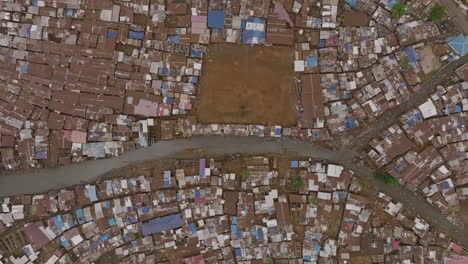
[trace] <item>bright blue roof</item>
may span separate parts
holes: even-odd
[[[116,37],[116,33],[114,32],[108,32],[107,34],[107,38],[112,38],[112,39]]]
[[[111,218],[113,219],[109,219],[108,222],[111,227],[116,225],[116,223],[115,219]]]
[[[345,0],[346,3],[353,7],[355,4],[356,0]]]
[[[225,17],[226,15],[224,11],[216,11],[212,10],[214,11],[208,11],[208,27],[213,28],[224,28],[225,21]]]
[[[448,44],[458,55],[463,56],[468,53],[468,36],[459,35],[459,36],[450,37],[446,39],[448,43]]]
[[[310,67],[317,67],[318,63],[318,56],[307,56],[306,59],[309,66]]]
[[[183,224],[182,217],[180,213],[176,214],[153,219],[148,221],[149,222],[142,223],[142,231],[145,236],[164,231],[177,228],[182,226]]]
[[[52,219],[54,219],[54,223],[57,227],[61,229],[63,226],[64,228],[64,225],[62,219],[60,215],[56,216]]]

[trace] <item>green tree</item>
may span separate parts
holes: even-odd
[[[393,177],[389,175],[386,171],[378,171],[376,174],[377,179],[386,183],[387,184],[392,186],[400,184],[399,183],[399,181]]]
[[[429,15],[430,20],[437,22],[442,20],[443,19],[445,15],[445,11],[446,11],[444,6],[438,4],[431,8]]]
[[[271,257],[270,256],[267,260],[267,263],[274,263],[274,259]]]
[[[391,11],[391,13],[394,18],[399,19],[405,15],[406,13],[406,5],[405,5],[402,3],[398,3],[394,5],[393,4]]]
[[[302,179],[297,179],[293,180],[292,184],[296,189],[300,189],[303,186],[304,182]]]

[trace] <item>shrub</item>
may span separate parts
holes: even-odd
[[[313,198],[309,198],[309,203],[310,205],[315,207],[317,204],[317,199]]]
[[[293,180],[292,184],[296,189],[300,189],[303,186],[304,182],[302,179],[297,179]]]
[[[410,65],[409,65],[408,61],[404,60],[402,60],[399,65],[400,65],[401,68],[405,70],[406,70],[410,69]]]
[[[377,179],[384,182],[389,185],[393,186],[399,184],[399,181],[393,177],[388,174],[387,172],[383,171],[378,171],[376,174]]]
[[[363,181],[359,181],[358,185],[361,189],[365,189],[367,186]]]
[[[429,15],[429,19],[436,22],[439,21],[440,21],[444,18],[445,14],[445,7],[441,5],[435,5],[435,6],[431,8]]]
[[[246,178],[250,177],[250,171],[246,168],[245,167],[240,170],[240,174],[242,178]]]
[[[406,13],[406,5],[405,5],[402,3],[398,3],[394,5],[393,4],[391,11],[391,13],[394,18],[399,19],[405,15]]]

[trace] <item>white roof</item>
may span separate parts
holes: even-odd
[[[424,118],[428,118],[437,115],[437,111],[436,107],[431,99],[428,99],[427,101],[418,107],[422,114]]]
[[[303,72],[304,70],[305,64],[304,60],[296,60],[294,63],[294,71],[297,72]]]
[[[344,168],[341,166],[332,164],[328,164],[327,171],[327,176],[332,177],[339,177],[341,173]]]
[[[331,195],[332,197],[331,193],[323,192],[318,192],[317,197],[318,199],[327,200],[331,200]]]

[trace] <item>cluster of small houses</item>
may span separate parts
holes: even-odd
[[[397,122],[388,128],[379,136],[371,141],[368,155],[377,167],[385,169],[390,175],[399,180],[402,185],[427,197],[428,201],[447,212],[453,212],[459,210],[460,200],[468,200],[468,171],[467,167],[468,147],[468,82],[464,81],[447,87],[439,86],[436,92],[431,95],[427,100],[416,108],[412,109],[401,115]],[[468,72],[468,65],[465,65],[465,76]]]
[[[244,169],[238,174],[223,168],[223,162],[212,159],[188,160],[181,161],[171,170],[154,169],[135,177],[114,179],[36,195],[23,195],[0,199],[0,263],[26,264],[35,263],[92,263],[105,256],[113,256],[113,263],[273,263],[349,263],[353,255],[370,256],[373,263],[436,263],[458,258],[463,249],[445,234],[432,229],[428,223],[382,193],[375,201],[360,194],[362,186],[351,172],[338,165],[321,163],[308,159],[290,161],[283,174],[279,172],[277,158],[258,157],[243,158]],[[299,179],[303,185],[292,184]],[[384,211],[388,213],[383,216],[376,211]]]
[[[389,11],[396,1],[348,0],[339,11],[337,0],[312,1],[286,0],[271,2],[267,0],[235,0],[221,1],[77,0],[56,1],[30,0],[14,0],[0,2],[0,136],[1,161],[4,168],[57,166],[89,159],[109,157],[152,144],[156,140],[180,136],[225,133],[252,135],[298,136],[312,140],[331,140],[330,135],[354,128],[380,115],[385,111],[401,103],[418,90],[425,75],[441,66],[440,57],[461,51],[457,48],[465,42],[464,36],[448,41],[436,40],[440,34],[436,25],[426,19],[428,10],[436,3],[431,0],[419,0],[408,3],[408,15],[398,20],[392,19]],[[202,58],[211,43],[225,43],[270,46],[274,45],[291,46],[295,51],[295,68],[301,88],[301,119],[297,127],[286,128],[255,125],[195,125],[189,114],[194,107],[202,65]],[[170,117],[184,116],[182,120]]]

